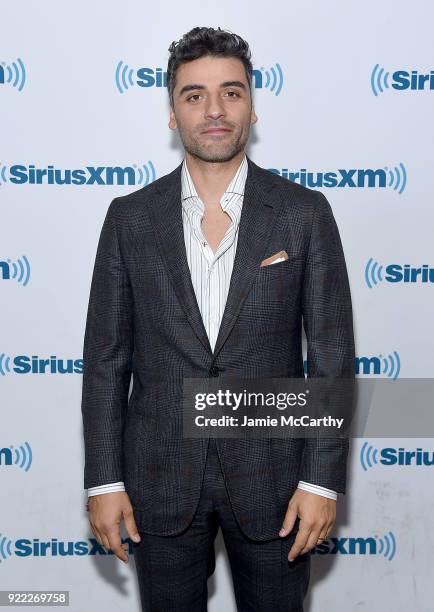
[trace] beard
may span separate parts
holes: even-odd
[[[198,133],[197,137],[193,132],[188,133],[184,132],[180,125],[178,124],[179,135],[185,150],[191,155],[203,161],[211,163],[220,163],[229,161],[234,158],[237,154],[244,150],[246,144],[249,136],[250,123],[238,129],[234,126],[223,126],[233,129],[228,135],[210,137],[207,141],[203,134]]]

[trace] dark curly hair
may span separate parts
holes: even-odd
[[[248,43],[239,36],[227,30],[223,30],[219,27],[216,29],[209,27],[195,27],[188,32],[178,41],[173,41],[168,49],[170,53],[168,62],[167,73],[167,86],[171,108],[173,108],[173,93],[176,83],[176,71],[180,65],[207,55],[218,57],[232,57],[239,58],[243,63],[251,94],[251,86],[253,70],[251,59],[251,53]]]

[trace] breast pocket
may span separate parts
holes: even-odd
[[[305,260],[304,256],[297,256],[289,259],[262,267],[257,271],[248,303],[259,328],[262,324],[268,327],[283,326],[292,327],[296,320],[291,318],[292,314],[296,315],[300,310],[300,299],[303,279]]]
[[[263,267],[258,266],[252,285],[243,304],[241,314],[237,321],[237,328],[240,333],[256,333],[262,335],[269,333],[274,333],[278,330],[291,329],[299,323],[298,314],[300,310],[300,298],[303,279],[304,257],[297,257]]]

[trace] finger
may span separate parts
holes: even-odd
[[[325,540],[329,538],[331,532],[333,527],[333,521],[332,523],[328,525],[324,538]]]
[[[311,532],[311,528],[305,525],[302,525],[302,522],[300,522],[300,526],[295,540],[289,552],[288,557],[288,561],[293,561],[295,558],[305,546]]]
[[[283,537],[289,534],[293,528],[296,520],[298,516],[298,510],[296,504],[289,504],[282,526],[279,532],[279,536]]]
[[[97,522],[92,522],[91,525],[94,532],[96,536],[98,543],[102,546],[107,549],[109,548],[109,544],[106,533],[104,528],[96,523]]]
[[[322,541],[320,543],[328,538],[328,534],[331,528],[331,527],[330,523],[326,523],[326,524],[321,530],[318,539],[318,540]]]
[[[109,547],[116,556],[121,560],[127,563],[129,558],[128,555],[122,546],[120,535],[118,527],[112,527],[107,533],[108,543],[109,541]]]
[[[108,538],[106,534],[103,530],[102,528],[100,529],[99,530],[100,536],[102,541],[102,545],[108,550],[110,549],[110,546]]]
[[[91,523],[92,530],[96,538],[98,543],[102,546],[104,546],[104,545],[101,532],[100,531],[95,525]]]
[[[303,554],[314,548],[318,542],[318,538],[320,537],[321,527],[317,527],[317,528],[312,530],[306,543],[300,554]]]
[[[129,536],[133,541],[137,543],[141,540],[136,523],[135,522],[133,511],[131,505],[123,512],[124,524],[127,532]]]

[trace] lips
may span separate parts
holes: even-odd
[[[211,128],[202,133],[209,134],[215,134],[226,133],[230,131],[229,129],[223,128]]]

